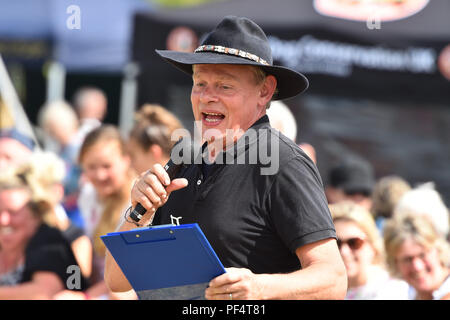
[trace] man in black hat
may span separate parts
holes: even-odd
[[[191,100],[195,120],[201,131],[205,157],[200,163],[196,161],[180,171],[177,177],[171,181],[162,166],[155,165],[137,180],[131,192],[132,205],[142,204],[147,211],[140,224],[144,225],[153,219],[153,224],[182,223],[198,223],[228,272],[210,281],[205,293],[206,299],[323,299],[344,298],[346,290],[346,274],[336,243],[336,235],[324,193],[321,179],[315,165],[294,142],[270,127],[266,109],[272,99],[282,99],[295,96],[307,88],[308,82],[304,76],[290,69],[273,65],[269,42],[261,28],[249,19],[230,16],[224,18],[193,53],[156,51],[167,61],[193,77]],[[105,278],[112,291],[125,291],[131,288],[112,257],[107,252]],[[127,219],[118,227],[121,231],[133,229],[135,225]],[[272,151],[267,159],[261,151]]]

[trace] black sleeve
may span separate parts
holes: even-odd
[[[287,247],[293,252],[298,248],[306,244],[329,238],[336,238],[336,234],[324,192],[321,179],[316,167],[310,161],[299,155],[296,156],[283,165],[276,177],[268,196],[268,201],[270,210],[271,218],[277,232]]]
[[[23,276],[21,282],[27,282],[32,280],[33,275],[37,272],[51,272],[57,275],[61,280],[64,287],[66,287],[68,277],[73,274],[73,270],[68,268],[71,266],[78,266],[75,258],[68,242],[62,235],[60,231],[43,224],[32,238],[29,243],[25,252],[25,266]],[[87,283],[85,278],[81,276],[81,289],[84,289]]]
[[[62,233],[64,237],[70,244],[77,239],[82,236],[85,235],[84,231],[80,228],[76,226],[72,223],[70,223],[69,227],[65,230]]]
[[[44,271],[55,273],[61,280],[64,286],[66,286],[66,281],[69,274],[67,272],[69,266],[76,264],[70,255],[67,249],[64,245],[54,244],[43,246],[41,247],[29,252],[26,256],[24,276],[23,282],[31,281],[34,273]]]

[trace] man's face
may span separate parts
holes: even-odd
[[[191,93],[191,101],[195,120],[201,123],[201,131],[203,139],[210,141],[212,136],[216,139],[225,137],[227,129],[233,130],[235,138],[239,138],[252,124],[265,114],[265,105],[270,101],[276,86],[276,79],[272,76],[266,77],[266,80],[258,84],[255,76],[255,72],[253,68],[249,66],[233,65],[195,65],[193,69],[193,85]],[[271,84],[267,84],[268,77]]]

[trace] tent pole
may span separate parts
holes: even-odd
[[[136,62],[130,62],[125,66],[124,71],[124,77],[122,81],[120,104],[119,117],[119,127],[121,134],[125,137],[127,137],[133,125],[134,113],[136,109],[137,93],[138,88],[137,81],[137,77],[139,73],[139,68]]]
[[[11,116],[13,116],[15,127],[17,130],[31,138],[35,142],[35,146],[36,150],[40,150],[40,146],[30,122],[19,99],[15,89],[12,83],[2,57],[0,53],[0,93],[2,97],[5,107],[9,108]]]

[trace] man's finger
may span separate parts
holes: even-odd
[[[153,192],[159,196],[159,197],[166,196],[167,196],[166,191],[164,186],[156,175],[152,173],[150,173],[142,178],[143,182],[140,183],[145,183],[152,188]],[[142,184],[140,186],[140,190],[144,189],[142,185]]]
[[[188,184],[188,180],[184,178],[178,178],[173,180],[172,180],[169,186],[167,186],[166,191],[169,194],[174,191],[177,190],[181,189],[187,186]]]
[[[152,187],[147,184],[143,184],[142,187],[137,186],[141,192],[146,195],[153,204],[155,206],[159,206],[162,202],[162,201],[161,197],[157,194],[156,193]]]
[[[136,207],[137,203],[140,203],[147,211],[153,208],[153,204],[150,200],[145,194],[138,190],[136,190],[131,202],[133,208]]]
[[[158,163],[154,165],[152,169],[152,173],[156,176],[163,185],[167,187],[170,183],[170,178],[168,174],[161,164]]]

